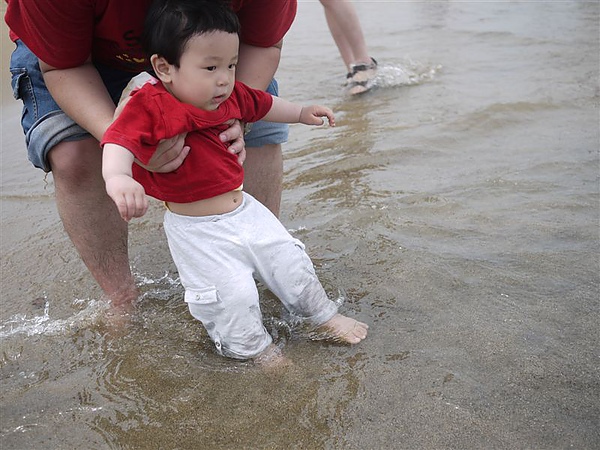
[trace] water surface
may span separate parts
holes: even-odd
[[[342,311],[371,325],[369,339],[355,348],[310,341],[287,323],[275,298],[262,291],[264,319],[295,367],[269,378],[248,364],[228,361],[216,356],[204,330],[189,317],[161,227],[162,208],[157,204],[130,228],[132,266],[144,294],[138,310],[120,334],[105,323],[105,301],[65,236],[55,209],[52,178],[28,166],[19,125],[19,106],[11,97],[6,67],[11,45],[2,33],[1,257],[0,377],[2,390],[0,436],[3,449],[109,448],[114,449],[384,449],[525,449],[600,448],[599,245],[600,51],[598,2],[356,2],[371,53],[381,64],[375,90],[358,98],[346,98],[341,86],[346,72],[326,27],[320,3],[304,1],[287,39],[278,76],[283,97],[299,102],[328,104],[336,111],[338,127],[316,129],[294,124],[286,147],[282,222],[306,244],[326,289],[335,297],[341,288],[347,294]]]

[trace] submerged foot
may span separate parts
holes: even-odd
[[[315,330],[316,334],[316,339],[326,339],[336,342],[352,344],[357,344],[366,338],[368,333],[368,325],[351,318],[342,315],[338,313],[329,320]]]
[[[276,372],[280,370],[293,365],[289,359],[284,356],[280,348],[274,344],[270,344],[266,349],[253,359],[254,363],[263,369],[268,372]]]
[[[108,305],[104,315],[104,322],[109,328],[112,335],[118,336],[127,332],[127,328],[131,321],[132,316],[135,312],[139,296],[139,290],[134,286],[129,286],[113,293],[104,295]]]

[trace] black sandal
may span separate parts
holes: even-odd
[[[371,64],[360,63],[362,64],[351,65],[352,71],[347,74],[346,84],[348,88],[348,92],[352,95],[363,93],[369,90],[372,86],[372,80],[376,77],[378,64],[374,58],[371,58]]]

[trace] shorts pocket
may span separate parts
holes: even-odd
[[[186,289],[185,294],[185,302],[189,304],[207,305],[219,302],[216,287],[211,286],[206,288],[196,289]]]
[[[28,88],[30,85],[29,77],[25,68],[10,68],[11,76],[11,84],[14,98],[18,100],[24,97],[21,92],[22,84],[24,88]],[[29,87],[29,91],[31,90]]]
[[[31,78],[26,68],[11,68],[11,84],[14,98],[17,100],[21,100],[23,104],[22,117],[21,119],[24,130],[27,131],[32,124],[39,118],[37,101],[34,92]]]
[[[215,286],[210,286],[205,288],[193,289],[185,289],[184,299],[188,306],[189,310],[193,317],[202,322],[211,337],[213,337],[213,333],[219,322],[219,318],[224,309]]]
[[[222,325],[220,319],[223,312],[223,305],[219,297],[215,286],[197,289],[186,289],[184,297],[185,301],[188,305],[189,310],[192,316],[203,324],[211,339],[214,343],[216,349],[219,354],[223,355],[223,345],[221,341],[221,334],[219,329]]]

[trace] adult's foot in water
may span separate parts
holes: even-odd
[[[104,315],[104,322],[110,327],[111,334],[118,335],[127,332],[127,327],[131,321],[131,315],[135,312],[137,303],[139,298],[139,292],[135,285],[109,295],[105,294],[108,305]]]

